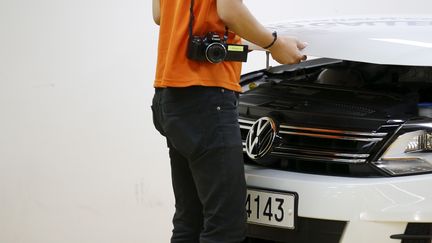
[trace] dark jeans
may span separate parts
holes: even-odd
[[[171,243],[237,243],[242,242],[245,236],[246,226],[245,201],[246,189],[243,164],[242,143],[237,113],[238,96],[235,92],[220,88],[195,86],[193,87],[156,89],[152,105],[154,124],[158,131],[167,138],[171,163],[171,169],[176,211],[173,220],[174,228]]]

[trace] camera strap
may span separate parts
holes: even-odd
[[[193,33],[193,25],[195,17],[194,14],[193,10],[194,4],[194,0],[191,0],[190,11],[189,31],[189,39],[192,39]],[[227,26],[225,26],[225,32],[223,38],[224,42],[226,43],[228,39],[228,32],[229,30]]]
[[[193,10],[194,0],[191,0],[190,10],[190,14],[189,29],[189,39],[192,39],[193,33],[193,29],[194,15]]]

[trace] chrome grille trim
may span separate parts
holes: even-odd
[[[325,138],[339,140],[361,141],[366,142],[378,142],[382,140],[384,138],[365,138],[349,136],[331,135],[321,134],[311,133],[299,132],[295,132],[285,131],[281,130],[280,133],[282,134],[295,135],[304,136],[321,138]]]
[[[293,126],[289,126],[281,124],[279,133],[284,134],[293,135],[314,137],[321,138],[325,138],[339,140],[361,141],[366,142],[377,142],[382,141],[385,136],[387,136],[387,133],[370,133],[364,132],[348,131],[329,129],[324,129],[305,127]],[[251,125],[256,121],[253,120],[239,119],[240,127],[242,129],[250,129]],[[344,136],[349,135],[351,136]]]
[[[326,161],[344,163],[365,163],[370,154],[358,154],[342,153],[322,151],[307,150],[303,149],[299,149],[284,147],[274,147],[274,151],[270,152],[271,155],[284,156],[288,157],[292,159],[301,159],[319,161]],[[246,152],[245,146],[245,142],[243,142],[243,152]]]
[[[365,163],[366,161],[366,159],[353,159],[339,158],[325,157],[321,156],[305,155],[291,153],[279,152],[271,152],[271,154],[275,155],[279,155],[288,156],[291,158],[296,159],[300,159],[318,161],[328,161],[332,162],[349,163],[355,164],[360,163]]]
[[[273,149],[278,150],[282,150],[307,154],[325,156],[339,157],[354,158],[367,158],[371,155],[369,154],[365,154],[345,153],[341,153],[328,151],[324,151],[310,150],[294,148],[282,147],[276,147]]]
[[[243,129],[249,130],[252,126],[251,124],[251,126],[245,125],[240,124],[240,128]]]
[[[340,130],[324,129],[315,128],[301,127],[293,126],[281,125],[280,128],[283,129],[288,129],[301,130],[317,132],[326,133],[331,133],[349,135],[363,136],[380,137],[384,137],[388,134],[386,133],[370,133],[362,132],[344,131]]]
[[[240,124],[241,123],[252,124],[250,125],[254,124],[255,120],[248,120],[239,118],[238,120]]]

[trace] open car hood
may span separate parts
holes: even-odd
[[[426,66],[432,66],[432,15],[427,16],[410,16],[398,17],[394,16],[378,17],[356,17],[317,19],[293,20],[267,25],[270,29],[278,31],[278,35],[289,35],[298,37],[299,39],[308,43],[307,48],[303,51],[306,55],[380,64],[384,64]]]

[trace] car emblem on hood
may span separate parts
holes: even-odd
[[[252,159],[259,159],[263,157],[268,154],[271,150],[275,139],[277,134],[277,126],[275,122],[272,118],[268,117],[262,117],[255,122],[250,129],[247,135],[246,140],[246,144],[245,146],[247,155]]]

